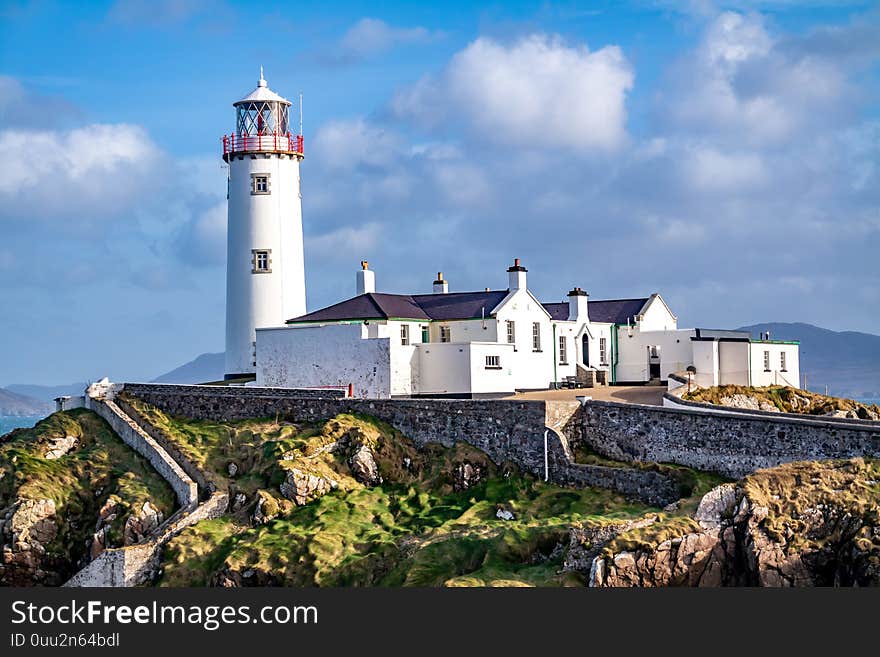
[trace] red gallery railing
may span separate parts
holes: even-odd
[[[239,153],[252,152],[273,152],[304,155],[304,140],[302,135],[282,134],[274,133],[262,135],[242,135],[232,134],[223,136],[223,156]]]

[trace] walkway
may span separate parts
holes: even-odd
[[[576,396],[588,396],[597,400],[662,406],[662,398],[667,389],[665,385],[661,386],[605,386],[590,388],[547,390],[518,393],[506,398],[513,399],[563,400],[574,401]]]

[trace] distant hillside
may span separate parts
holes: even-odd
[[[880,336],[871,334],[849,331],[837,332],[803,323],[762,323],[737,329],[750,331],[756,338],[760,332],[770,331],[771,339],[800,340],[800,351],[801,374],[807,374],[807,389],[824,393],[826,384],[830,395],[854,398],[880,398]]]
[[[224,376],[225,362],[225,352],[218,353],[208,353],[200,355],[193,360],[153,380],[156,383],[177,383],[188,384],[201,383],[222,380]]]
[[[84,382],[79,382],[65,385],[48,386],[24,384],[12,384],[5,387],[5,390],[15,394],[30,397],[46,402],[52,402],[56,397],[69,395],[73,396],[82,395],[88,384]]]
[[[54,409],[54,405],[33,397],[13,393],[6,389],[0,388],[0,416],[31,416],[38,415],[50,412]]]

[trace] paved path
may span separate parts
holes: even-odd
[[[506,398],[511,399],[567,400],[574,401],[576,396],[586,395],[599,400],[662,406],[662,395],[666,392],[666,385],[663,386],[605,386],[590,388],[547,390],[518,393]]]

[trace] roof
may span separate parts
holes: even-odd
[[[275,101],[290,105],[292,104],[291,101],[287,100],[268,88],[266,80],[262,76],[262,72],[257,88],[248,95],[232,105],[253,102],[258,102]]]
[[[603,300],[588,300],[588,314],[591,322],[625,324],[629,321],[634,323],[635,319],[647,302],[648,298],[639,299]],[[564,321],[568,319],[569,313],[569,305],[566,301],[559,303],[546,303],[542,304],[553,320]]]
[[[477,318],[483,316],[490,316],[495,307],[508,295],[508,290],[502,291],[472,292],[439,294],[407,295],[376,293],[367,293],[287,321],[291,323],[320,322],[373,319],[381,319],[448,320]]]

